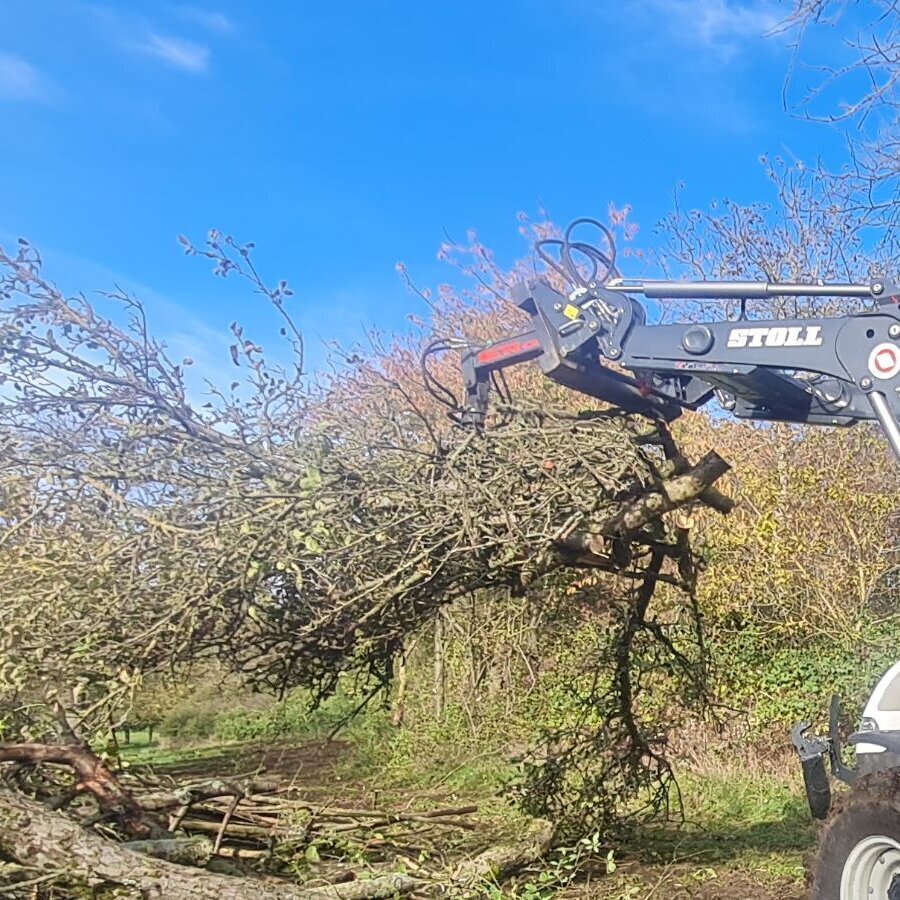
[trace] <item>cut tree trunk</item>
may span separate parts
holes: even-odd
[[[609,539],[633,537],[637,531],[662,515],[701,498],[731,467],[716,452],[709,452],[695,466],[663,483],[660,489],[646,494],[634,500],[602,524],[596,533],[573,533],[562,537],[555,542],[561,551],[573,555],[581,562],[588,564],[594,562],[614,569],[614,560],[608,556]],[[733,504],[724,502],[725,498],[721,502],[717,500],[714,507],[723,512],[728,512]]]
[[[444,677],[444,611],[439,611],[435,617],[434,626],[433,680],[433,702],[434,712],[437,717],[442,716],[444,705],[444,692],[445,688]]]
[[[404,646],[398,657],[395,672],[396,690],[391,720],[394,727],[399,728],[403,726],[405,715],[405,706],[408,675],[407,662],[410,646]]]
[[[712,450],[689,470],[664,483],[661,491],[650,493],[632,502],[605,523],[601,530],[605,536],[623,536],[636,531],[654,519],[678,507],[697,499],[716,481],[730,469],[730,465]]]

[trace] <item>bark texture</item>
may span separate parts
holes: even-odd
[[[76,792],[88,791],[95,796],[103,812],[115,816],[136,836],[148,836],[151,830],[142,808],[102,761],[88,748],[77,745],[48,745],[31,743],[0,745],[0,762],[15,762],[33,765],[44,763],[70,766],[78,777]]]
[[[39,804],[11,790],[0,788],[0,845],[8,855],[32,870],[49,873],[63,871],[68,878],[81,881],[93,887],[121,886],[142,900],[331,900],[369,900],[406,893],[421,884],[421,880],[402,875],[384,876],[374,880],[310,889],[282,883],[221,875],[156,859],[101,838],[61,814],[50,812]]]

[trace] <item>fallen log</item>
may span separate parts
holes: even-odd
[[[72,768],[79,779],[71,796],[87,791],[93,794],[103,812],[118,818],[131,834],[142,837],[149,835],[152,829],[145,816],[144,810],[99,757],[88,748],[76,745],[49,745],[33,743],[0,745],[0,762],[15,762],[33,765],[44,764],[63,765]]]
[[[293,900],[304,895],[294,890],[207,873],[154,858],[103,839],[61,814],[48,811],[39,804],[13,791],[0,788],[0,845],[9,856],[41,872],[65,871],[68,878],[93,886],[120,886],[130,889],[131,895],[156,900],[167,898],[184,898],[188,900],[237,900],[250,896],[271,900]]]
[[[234,838],[266,841],[271,838],[285,839],[291,837],[291,829],[279,826],[274,821],[271,826],[253,825],[241,823],[229,823],[228,832]],[[200,819],[186,818],[179,824],[186,832],[192,832],[216,835],[221,831],[221,821],[209,821]],[[302,828],[298,830],[305,834],[306,829]]]
[[[186,804],[193,804],[222,797],[243,797],[275,791],[279,785],[277,781],[262,779],[235,780],[216,780],[206,783],[186,786],[167,792],[140,794],[140,804],[143,809],[155,811],[166,811],[180,807]]]
[[[182,865],[188,865],[197,866],[205,864],[212,857],[214,850],[213,842],[203,836],[193,836],[185,838],[167,838],[163,839],[131,841],[119,845],[122,849],[131,851]]]
[[[400,874],[318,888],[310,888],[249,878],[221,875],[151,857],[100,837],[61,814],[49,811],[40,804],[6,788],[0,788],[0,847],[17,862],[26,863],[31,870],[47,874],[64,872],[67,879],[95,887],[121,887],[126,892],[119,895],[147,900],[246,900],[249,896],[259,900],[374,900],[408,893],[423,884],[423,880]]]
[[[459,887],[470,887],[486,879],[497,881],[517,871],[542,857],[550,848],[554,834],[554,828],[550,822],[539,819],[533,821],[520,843],[499,845],[487,849],[477,856],[458,865],[453,873],[453,880]]]

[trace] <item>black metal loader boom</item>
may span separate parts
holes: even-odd
[[[467,390],[463,419],[476,427],[485,421],[492,375],[510,365],[533,360],[552,381],[635,413],[671,421],[685,409],[698,409],[716,396],[723,408],[742,418],[848,427],[860,420],[877,420],[899,460],[900,450],[900,289],[878,277],[868,284],[806,284],[739,281],[643,281],[620,278],[615,268],[615,253],[610,232],[594,219],[573,221],[562,240],[538,242],[537,252],[572,288],[568,293],[557,289],[544,277],[515,286],[512,297],[531,318],[530,330],[483,347],[465,347],[461,360]],[[747,319],[746,302],[775,296],[842,297],[869,300],[871,309],[835,317],[794,319]],[[638,296],[659,300],[740,300],[741,319],[682,324],[649,324]],[[610,242],[608,253],[583,241],[571,241],[572,229],[582,223],[598,227]],[[588,261],[588,274],[575,262],[575,252]],[[559,259],[553,259],[546,251],[547,244],[559,247]]]

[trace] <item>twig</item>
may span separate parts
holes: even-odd
[[[221,846],[223,837],[228,826],[230,820],[241,800],[240,795],[235,795],[232,800],[223,818],[213,846],[213,855],[217,854]]]

